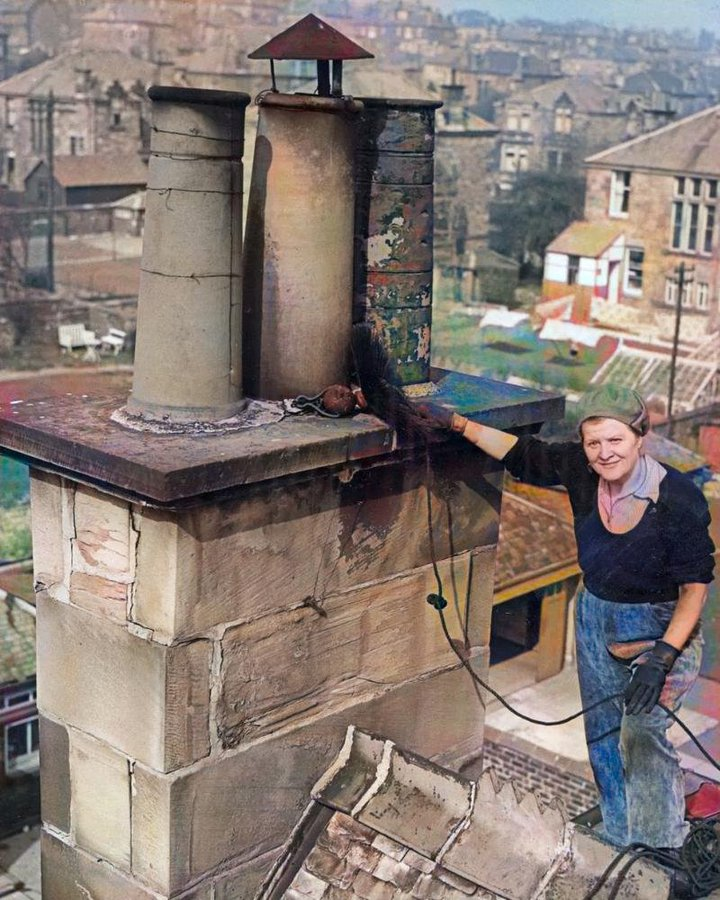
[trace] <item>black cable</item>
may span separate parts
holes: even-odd
[[[720,836],[718,829],[720,822],[716,820],[691,824],[691,829],[682,846],[677,852],[652,847],[646,844],[636,843],[622,849],[605,869],[591,890],[581,900],[593,900],[607,883],[616,867],[627,854],[631,856],[618,872],[613,886],[608,895],[608,900],[615,900],[632,866],[640,859],[649,859],[672,871],[681,873],[686,881],[685,889],[691,892],[689,896],[698,898],[706,896],[720,886]]]

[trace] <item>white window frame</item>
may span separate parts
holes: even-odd
[[[612,175],[610,192],[609,215],[616,218],[627,218],[629,214],[630,196],[632,179],[631,177],[632,173],[627,170],[613,170]]]
[[[0,696],[0,709],[7,708],[13,708],[36,702],[36,687],[23,687],[13,691],[9,691]],[[25,699],[16,702],[17,697],[24,697]]]
[[[678,284],[674,277],[667,276],[665,280],[665,291],[664,300],[665,304],[674,308],[677,304],[677,298]]]
[[[681,306],[686,309],[693,306],[694,283],[689,281],[684,281],[681,301]]]
[[[39,716],[35,714],[18,721],[6,724],[3,728],[3,759],[6,772],[11,772],[18,768],[21,768],[37,759],[38,752],[38,748],[33,749],[32,732],[32,724],[36,722],[39,730]],[[9,756],[9,740],[8,733],[9,729],[21,726],[26,726],[26,747],[31,748],[26,752],[15,757],[11,760]]]
[[[644,248],[630,245],[626,247],[624,265],[624,270],[623,293],[633,297],[641,297],[643,292],[643,279],[645,259]],[[631,253],[641,254],[639,264],[631,264]],[[639,281],[639,286],[634,286],[631,282],[631,272],[639,273],[637,277]]]
[[[717,207],[711,203],[702,203],[694,196],[690,199],[674,199],[671,213],[670,234],[670,249],[685,253],[711,255],[715,242],[715,237],[717,226]],[[706,249],[706,238],[709,225],[711,229],[710,249]]]
[[[705,282],[698,282],[697,285],[695,295],[695,305],[698,310],[706,311],[709,307],[709,283]]]
[[[713,203],[703,204],[701,220],[702,220],[702,226],[700,236],[700,248],[699,252],[703,254],[711,254],[715,244],[715,238],[717,227],[717,216],[716,207]],[[710,238],[709,246],[706,244],[708,233]]]

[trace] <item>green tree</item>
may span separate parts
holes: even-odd
[[[506,198],[494,202],[490,208],[490,235],[489,242],[492,249],[517,260],[523,268],[522,274],[528,275],[532,269],[540,269],[545,250],[549,243],[574,220],[582,218],[585,198],[585,182],[582,176],[557,172],[526,172],[518,174],[516,182]]]

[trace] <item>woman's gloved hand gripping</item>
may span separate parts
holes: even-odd
[[[650,712],[658,702],[667,676],[680,653],[677,649],[664,641],[658,640],[651,651],[635,667],[633,675],[624,695],[626,714],[632,715],[642,712]]]

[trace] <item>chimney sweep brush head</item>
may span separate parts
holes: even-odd
[[[409,401],[399,386],[399,380],[393,363],[388,354],[382,339],[372,326],[364,322],[352,327],[351,346],[355,375],[370,412],[382,419],[395,430],[402,442],[428,442],[434,430]]]

